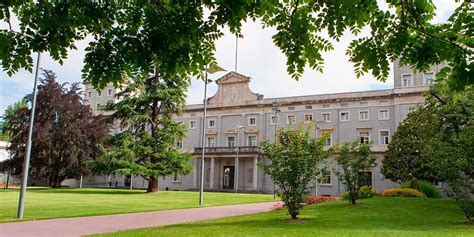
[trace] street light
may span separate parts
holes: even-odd
[[[199,205],[202,206],[203,204],[203,200],[204,172],[204,168],[205,148],[205,127],[206,123],[207,103],[207,84],[212,82],[213,81],[208,79],[208,73],[211,74],[222,71],[226,71],[224,69],[216,65],[213,66],[209,68],[208,68],[206,64],[204,87],[203,115],[202,122],[202,135],[201,146],[202,150],[201,163],[201,175],[200,184],[199,201]]]
[[[240,136],[241,130],[243,127],[240,122],[239,122],[236,127],[237,129],[237,143],[236,150],[235,167],[235,181],[234,179],[235,193],[239,192],[238,191],[238,187],[239,171],[239,154]]]
[[[277,141],[277,132],[278,128],[277,128],[279,121],[278,113],[282,111],[278,108],[278,100],[273,109],[275,110],[275,117],[274,124],[275,128],[274,139],[274,143],[278,142]],[[273,183],[273,199],[276,200],[276,194],[275,189],[276,191],[276,185],[274,181]]]

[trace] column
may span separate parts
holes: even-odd
[[[257,174],[258,166],[257,168],[258,157],[254,157],[253,164],[253,189],[256,190],[257,190],[258,187],[257,184],[258,183],[257,176],[258,178]]]
[[[210,172],[210,181],[209,188],[212,189],[214,188],[214,164],[215,158],[213,157],[211,157]]]
[[[235,158],[235,169],[234,174],[235,172],[234,177],[234,187],[236,193],[238,191],[239,179],[239,159],[237,155]]]

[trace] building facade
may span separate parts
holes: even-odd
[[[174,190],[190,190],[199,188],[203,132],[205,148],[204,190],[270,193],[274,193],[274,185],[270,177],[259,168],[258,163],[268,162],[259,146],[260,142],[264,140],[273,141],[278,130],[302,126],[311,128],[315,137],[327,132],[326,146],[357,140],[373,142],[372,152],[377,158],[376,165],[366,172],[368,178],[362,182],[380,191],[398,186],[381,174],[380,169],[384,153],[398,125],[416,105],[424,101],[423,94],[434,80],[441,67],[436,65],[427,73],[414,73],[409,67],[399,67],[397,61],[394,65],[394,89],[341,93],[264,99],[263,95],[253,92],[248,88],[252,78],[231,71],[216,81],[218,88],[216,94],[208,99],[206,120],[203,127],[203,104],[188,105],[182,114],[175,119],[186,125],[188,129],[187,138],[179,144],[183,152],[193,153],[195,158],[191,162],[194,171],[188,175],[177,175],[160,178],[160,188]],[[334,172],[327,170],[318,177],[318,184],[314,191],[318,195],[340,196],[344,189]],[[86,98],[95,112],[101,105],[114,98],[115,90],[111,85],[100,93],[94,90],[90,85],[86,85]],[[104,177],[86,177],[85,186],[128,186],[131,178],[119,175]],[[139,177],[133,177],[133,186],[139,188],[146,187],[147,182]],[[339,169],[333,160],[329,160],[329,167]],[[120,132],[118,128],[113,128],[113,133]]]

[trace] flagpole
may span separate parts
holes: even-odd
[[[23,219],[24,211],[24,204],[26,196],[26,187],[27,185],[31,154],[32,138],[33,129],[35,113],[36,106],[37,92],[38,76],[40,61],[40,54],[38,51],[36,68],[35,72],[34,83],[32,103],[31,113],[29,126],[28,141],[27,139],[26,154],[24,159],[23,170],[23,175],[21,185],[20,195],[19,200],[19,204],[17,216],[18,219]]]
[[[237,63],[238,59],[237,61],[238,57],[238,36],[236,33],[236,39],[235,54],[235,67],[234,71],[237,72]]]

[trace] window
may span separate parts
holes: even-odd
[[[330,106],[330,104],[323,104],[323,108],[329,108]]]
[[[311,114],[306,114],[304,115],[305,121],[306,122],[308,123],[313,121],[313,115]]]
[[[347,111],[343,111],[345,112],[340,112],[340,121],[342,122],[346,121],[350,121],[350,113]]]
[[[435,78],[434,77],[434,73],[432,72],[427,72],[429,73],[425,73],[424,76],[424,83],[425,85],[429,85],[432,84]]]
[[[364,131],[363,132],[359,132],[359,136],[361,144],[362,143],[369,143],[370,141],[370,132]]]
[[[212,120],[208,120],[208,128],[215,128],[216,122],[214,119],[210,119]]]
[[[288,110],[293,111],[291,110],[295,110],[295,107],[288,107]]]
[[[271,119],[271,125],[276,125],[279,121],[279,116],[272,116]]]
[[[379,120],[388,120],[389,118],[389,110],[387,109],[382,109],[380,110],[379,111],[379,117],[378,115]]]
[[[379,133],[379,144],[382,145],[387,145],[390,141],[389,130],[380,130]]]
[[[249,117],[248,122],[248,126],[256,126],[256,117]]]
[[[88,97],[91,98],[92,98],[92,92],[88,92]]]
[[[227,137],[227,147],[235,147],[235,137]]]
[[[216,143],[215,142],[215,138],[213,137],[208,137],[207,140],[207,146],[210,147],[215,147]]]
[[[253,183],[253,168],[249,168],[248,170],[247,181],[249,183]]]
[[[323,186],[328,186],[332,185],[331,170],[325,169],[323,171],[322,169],[321,175],[319,179],[319,184]]]
[[[408,87],[412,86],[412,75],[410,74],[405,74],[403,75],[402,76],[402,87]]]
[[[182,141],[178,141],[176,144],[177,148],[182,148],[183,146],[183,142]]]
[[[296,122],[295,115],[288,115],[287,118],[287,124],[293,125],[291,124],[296,124]]]
[[[102,105],[100,104],[102,103],[97,103],[96,105],[96,109],[99,110],[100,110]]]
[[[369,120],[369,111],[359,111],[359,120],[361,121],[365,121]]]
[[[173,178],[173,182],[181,182],[181,175],[177,173],[174,173]]]
[[[306,104],[305,109],[312,109],[312,106],[311,105],[307,105]]]
[[[191,120],[189,123],[189,128],[191,129],[195,129],[197,126],[197,121],[195,120]]]
[[[102,92],[100,91],[97,92],[98,97],[101,97],[102,96]]]
[[[343,107],[347,107],[350,105],[347,103],[341,103],[340,106]]]
[[[248,136],[248,146],[257,146],[257,137],[255,136]]]
[[[325,146],[329,147],[330,146],[332,145],[332,134],[328,134],[328,136],[326,138],[325,142]]]
[[[108,96],[111,96],[112,94],[112,89],[108,89]]]
[[[326,122],[330,122],[331,120],[331,114],[329,113],[322,113],[322,120]]]

